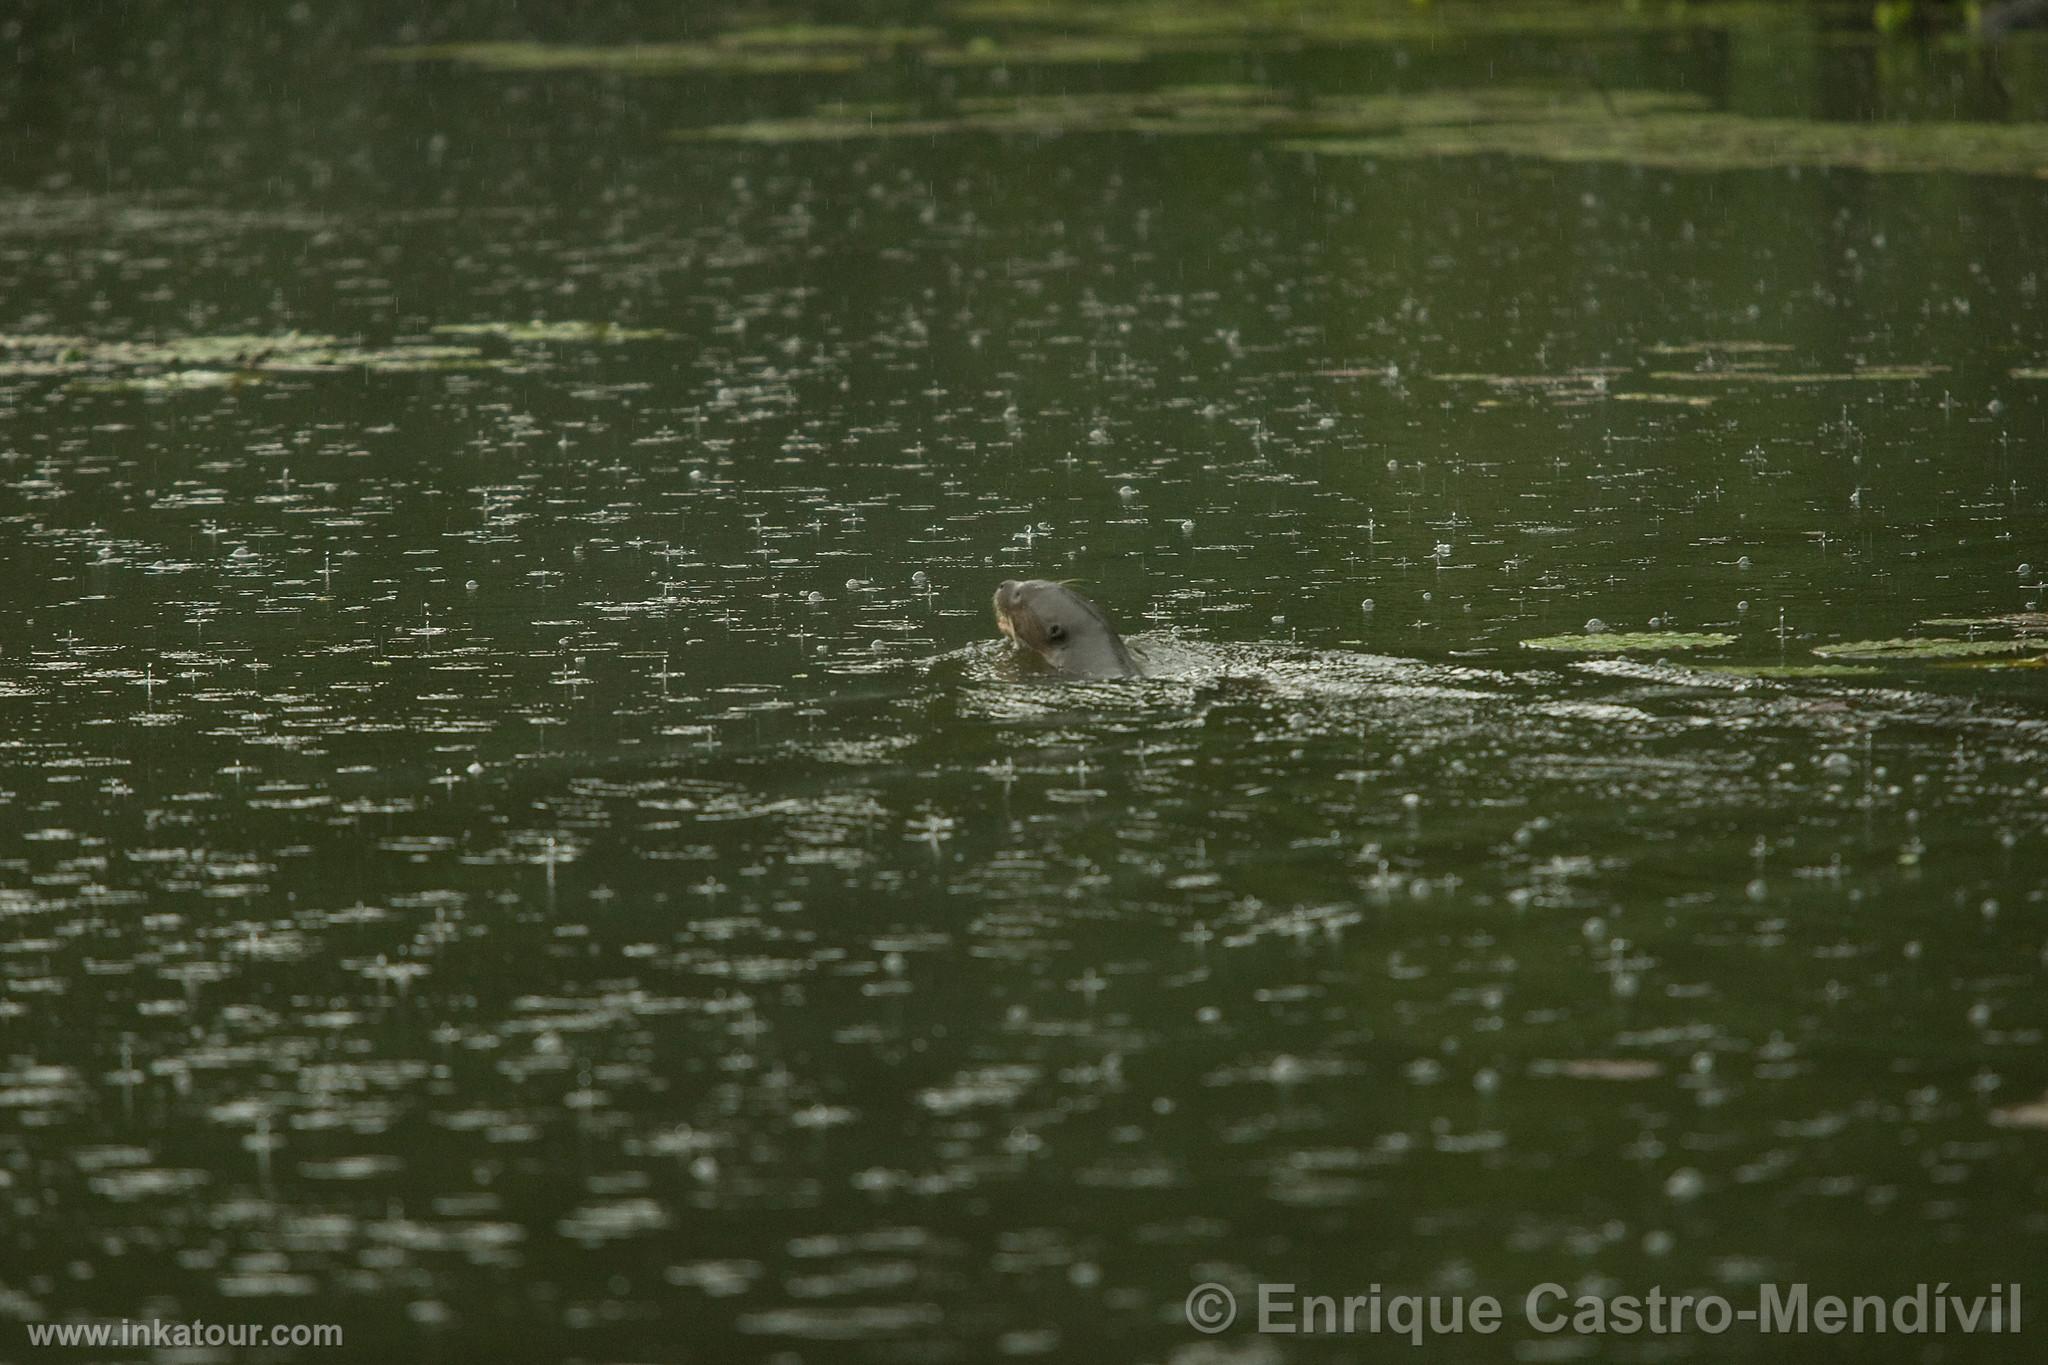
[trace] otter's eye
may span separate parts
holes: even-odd
[[[1058,624],[1048,626],[1047,632],[1048,638],[1054,641],[1064,640],[1066,633],[1064,627]]]

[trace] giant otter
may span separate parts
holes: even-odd
[[[1005,581],[995,591],[993,602],[999,630],[1015,641],[1035,651],[1064,673],[1085,678],[1139,677],[1142,671],[1101,609],[1060,583],[1039,579]]]

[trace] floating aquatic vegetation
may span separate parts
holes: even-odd
[[[1584,113],[1412,127],[1372,137],[1292,140],[1290,148],[1318,154],[1395,157],[1510,155],[1564,162],[1620,163],[1685,171],[1778,170],[1796,167],[1853,169],[1874,172],[1961,173],[2048,176],[2048,142],[2034,125],[1949,122],[1850,123],[1753,116],[1730,112],[1627,112],[1618,106],[1610,111],[1589,95]]]
[[[2019,653],[2027,650],[2048,647],[2043,642],[2019,640],[1965,640],[1946,637],[1925,637],[1851,642],[1817,646],[1812,651],[1821,657],[1903,661],[1960,659]]]
[[[1883,671],[1875,667],[1846,664],[1797,664],[1753,665],[1729,663],[1694,665],[1698,670],[1726,676],[1746,677],[1764,680],[1795,680],[1844,678],[1875,675]]]
[[[1154,91],[969,97],[941,111],[908,112],[894,106],[819,106],[810,115],[686,129],[678,135],[689,140],[773,142],[978,134],[1056,134],[1114,132],[1218,136],[1262,133],[1299,138],[1400,132],[1411,127],[1538,119],[1610,117],[1708,109],[1700,96],[1654,91],[1613,91],[1605,101],[1586,91],[1527,86],[1393,95],[1327,96],[1301,101],[1285,91],[1250,85],[1177,85]]]
[[[1242,87],[1184,86],[1157,91],[974,98],[940,111],[913,112],[882,106],[821,106],[808,115],[713,126],[681,132],[689,140],[784,142],[971,134],[1122,132],[1197,135],[1270,134],[1296,150],[1318,154],[1420,157],[1500,154],[1574,162],[1617,162],[1696,171],[1806,167],[1876,171],[2048,175],[2048,144],[2032,126],[1964,123],[1851,123],[1756,117],[1714,109],[1700,96],[1674,92],[1509,86],[1390,95],[1295,98],[1285,91]],[[1824,376],[1786,376],[1779,380],[1923,378],[1936,367],[1889,365]],[[1660,348],[1661,353],[1767,354],[1772,343],[1697,343]],[[1077,47],[1065,59],[1101,61],[1138,55]],[[1740,377],[1725,369],[1671,376],[1692,379]],[[1032,48],[990,48],[986,61],[1008,52],[1025,61]],[[966,49],[947,57],[926,54],[932,62],[965,62]],[[1037,60],[1052,60],[1051,48],[1041,48]]]
[[[0,334],[0,377],[32,375],[71,376],[80,387],[101,391],[179,391],[226,387],[258,381],[262,375],[369,371],[389,373],[502,366],[468,346],[417,344],[365,347],[328,335],[291,332],[280,334],[230,334],[147,340],[96,341],[85,337],[41,334]]]
[[[1734,643],[1738,637],[1727,633],[1650,631],[1646,632],[1604,632],[1529,638],[1520,642],[1522,648],[1576,652],[1621,653],[1718,648]]]
[[[538,320],[523,323],[491,322],[436,325],[432,330],[437,334],[457,336],[492,336],[515,342],[580,342],[613,343],[638,340],[663,339],[671,334],[663,329],[625,327],[605,321],[569,321],[543,322]]]
[[[1515,34],[1565,36],[1782,25],[1794,20],[1785,8],[1753,3],[1619,4],[1540,4],[1517,0],[1495,3],[1380,4],[1294,3],[1289,0],[1193,0],[1140,0],[1129,5],[1106,0],[965,0],[950,10],[957,18],[982,22],[1033,24],[1127,36],[1160,43],[1209,38],[1294,43],[1387,42],[1449,37]]]
[[[1617,401],[1635,402],[1699,408],[1711,406],[1714,400],[1711,396],[1670,394],[1651,391],[1637,392],[1622,392],[1605,395]]]
[[[922,54],[924,61],[936,67],[967,66],[1093,64],[1135,64],[1153,57],[1158,45],[1131,38],[1058,35],[1021,35],[1000,40],[981,37],[958,46],[927,48]],[[1186,50],[1188,43],[1176,44],[1177,50]]]
[[[928,45],[943,40],[943,31],[931,26],[875,26],[791,23],[778,25],[762,25],[721,35],[716,41],[723,46],[746,48],[870,48]]]
[[[1649,353],[1663,355],[1705,354],[1771,354],[1791,351],[1795,348],[1788,343],[1734,339],[1728,340],[1676,343],[1660,343],[1646,348]]]
[[[2019,612],[1985,617],[1940,617],[1923,620],[1920,625],[1941,628],[2009,628],[2024,631],[2048,630],[2048,612]]]
[[[1851,382],[1888,382],[1925,380],[1947,372],[1948,367],[1941,365],[1885,365],[1881,366],[1859,366],[1851,370],[1830,372],[1784,372],[1753,368],[1727,368],[1690,371],[1661,371],[1652,373],[1651,379],[1668,382],[1807,384]]]
[[[446,61],[494,72],[581,71],[643,76],[658,76],[697,72],[746,75],[783,74],[829,74],[859,70],[868,60],[861,52],[832,45],[813,47],[781,47],[720,42],[692,42],[637,44],[607,47],[560,45],[525,42],[472,42],[375,49],[369,55],[374,59],[405,62]]]

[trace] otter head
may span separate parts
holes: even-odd
[[[1040,579],[1004,581],[995,592],[993,600],[998,627],[1005,635],[1036,652],[1064,673],[1087,678],[1139,676],[1140,670],[1106,616],[1091,602],[1061,584]]]

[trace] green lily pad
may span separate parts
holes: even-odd
[[[1736,635],[1713,632],[1607,632],[1530,638],[1520,642],[1522,648],[1590,653],[1627,653],[1718,648],[1736,642]]]
[[[1812,651],[1823,658],[1848,658],[1892,661],[1945,660],[2018,653],[2030,649],[2043,647],[2040,643],[2015,640],[1963,640],[1946,637],[1922,637],[1850,642],[1818,646]]]

